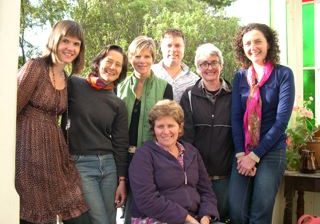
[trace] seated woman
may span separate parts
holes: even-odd
[[[185,142],[178,142],[178,138],[182,135],[184,118],[183,111],[179,104],[174,101],[168,100],[161,100],[153,106],[149,114],[148,119],[151,131],[155,139],[145,142],[144,145],[137,150],[129,168],[129,175],[131,187],[133,195],[133,202],[131,211],[132,215],[131,223],[137,224],[140,223],[171,223],[178,224],[182,223],[203,224],[209,223],[213,220],[219,220],[219,215],[217,209],[217,203],[216,198],[212,190],[208,175],[198,150],[190,144]]]

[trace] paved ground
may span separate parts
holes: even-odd
[[[118,209],[117,212],[117,224],[123,224],[124,223],[124,219],[119,217],[123,216],[122,215],[122,209]]]

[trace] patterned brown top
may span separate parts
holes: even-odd
[[[49,75],[49,67],[42,58],[29,60],[21,69],[18,76],[17,111],[16,152],[16,188],[20,198],[20,218],[33,223],[47,223],[55,221],[57,214],[64,220],[76,217],[88,210],[84,200],[80,186],[80,177],[70,156],[61,129],[57,123],[56,114],[61,114],[66,110],[67,104],[67,89],[60,90],[56,90],[52,84]]]

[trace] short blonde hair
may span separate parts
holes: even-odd
[[[184,116],[183,108],[182,110],[181,106],[175,101],[173,100],[164,99],[166,100],[161,100],[156,103],[151,109],[148,116],[148,121],[150,126],[150,130],[153,135],[154,136],[155,136],[154,129],[155,125],[155,121],[160,118],[167,116],[172,117],[178,124],[181,128],[182,132],[178,134],[180,138],[183,134]]]
[[[57,22],[53,27],[49,37],[48,40],[46,47],[43,53],[43,57],[45,58],[49,65],[55,64],[60,62],[59,57],[58,59],[57,51],[59,43],[62,37],[64,37],[68,36],[78,38],[81,42],[79,55],[76,58],[72,63],[72,72],[70,73],[80,74],[84,67],[85,55],[85,46],[84,33],[82,28],[77,22],[70,20],[64,20]]]
[[[135,38],[129,46],[128,51],[128,57],[130,62],[135,55],[139,54],[142,50],[147,49],[151,50],[150,51],[154,62],[156,58],[156,45],[154,41],[151,37],[145,36],[139,36]]]
[[[198,47],[196,51],[195,58],[195,65],[197,69],[199,67],[198,62],[199,64],[199,58],[202,56],[218,56],[219,60],[220,60],[220,64],[223,65],[224,63],[224,62],[221,50],[213,44],[211,43],[206,43],[199,46]]]

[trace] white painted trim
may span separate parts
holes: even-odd
[[[296,99],[302,101],[303,91],[303,51],[302,28],[302,8],[301,1],[293,0],[287,0],[287,57],[288,65],[293,71],[295,79]],[[296,102],[301,103],[303,102]]]
[[[1,51],[0,56],[2,82],[0,88],[0,103],[1,107],[0,122],[0,178],[1,182],[0,193],[0,224],[19,224],[19,198],[16,192],[14,184],[15,176],[15,147],[16,125],[16,95],[17,79],[16,79],[18,60],[19,23],[20,17],[20,0],[0,0],[0,47]]]
[[[272,27],[277,31],[279,40],[280,52],[280,63],[286,65],[288,64],[287,55],[287,24],[286,13],[287,15],[286,8],[286,0],[270,0],[270,6],[271,8],[270,13],[271,13],[270,17],[271,21],[270,22]]]

